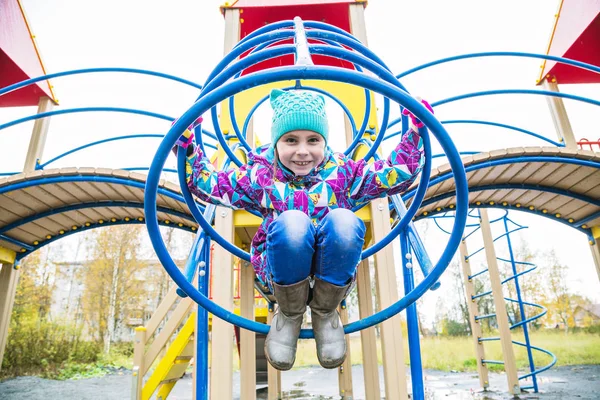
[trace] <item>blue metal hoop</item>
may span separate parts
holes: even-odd
[[[309,79],[329,80],[350,83],[378,93],[410,109],[422,121],[429,126],[448,156],[449,162],[455,174],[457,193],[456,221],[446,248],[432,272],[414,289],[404,297],[386,309],[364,319],[345,326],[345,333],[351,333],[374,325],[392,317],[422,296],[438,279],[447,267],[460,243],[467,215],[468,203],[467,179],[458,152],[442,125],[416,100],[396,86],[372,77],[354,71],[328,67],[302,66],[304,67],[282,67],[251,74],[228,83],[210,92],[201,94],[201,98],[174,124],[161,143],[151,165],[146,185],[145,200],[146,223],[152,243],[158,257],[171,277],[193,300],[213,314],[226,321],[258,333],[268,333],[269,326],[237,316],[214,303],[200,293],[185,278],[174,263],[163,242],[156,219],[156,193],[161,171],[171,148],[182,133],[196,118],[217,103],[244,90],[260,85],[284,80]],[[248,260],[246,253],[224,241],[200,214],[192,201],[191,211],[204,230],[221,245],[238,257]],[[427,183],[422,179],[413,202],[406,215],[396,228],[405,227],[415,214],[424,196]],[[181,187],[186,202],[193,200],[187,187]],[[313,338],[312,330],[302,330],[300,338]],[[379,244],[388,239],[381,247],[394,239],[388,235]],[[362,256],[371,255],[366,250]]]

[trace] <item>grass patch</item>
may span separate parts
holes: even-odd
[[[570,365],[600,364],[600,334],[579,333],[567,334],[560,332],[534,332],[530,335],[532,345],[548,350],[557,356],[559,366]],[[467,372],[476,371],[477,364],[473,339],[469,337],[431,337],[421,339],[422,359],[424,368],[445,371],[453,370]],[[314,340],[299,340],[298,351],[295,367],[305,367],[318,365]],[[499,341],[484,343],[486,359],[495,360],[502,360],[502,351]],[[350,341],[351,359],[353,364],[362,364],[362,353],[360,337],[352,337]],[[523,369],[528,367],[528,356],[525,348],[515,345],[515,356],[517,360],[517,367]],[[551,362],[551,357],[538,351],[533,350],[533,357],[536,366],[544,366]],[[378,362],[382,365],[381,341],[377,338]],[[503,371],[503,365],[488,364],[490,371]],[[407,342],[404,343],[405,363],[409,364]],[[514,334],[512,340],[524,342],[522,335]]]

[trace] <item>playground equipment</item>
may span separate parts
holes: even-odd
[[[477,221],[466,224],[466,233],[459,248],[460,261],[462,269],[471,328],[477,356],[477,366],[481,388],[489,388],[488,364],[496,364],[505,365],[509,385],[517,385],[522,390],[531,390],[538,392],[537,376],[554,365],[557,360],[553,353],[531,344],[528,325],[544,316],[547,311],[543,306],[523,300],[523,293],[520,283],[520,277],[532,272],[537,268],[536,264],[516,259],[511,235],[528,227],[516,223],[509,215],[509,211],[504,209],[501,216],[490,220],[486,207],[471,210],[468,216]],[[494,298],[494,308],[504,307],[504,301],[517,304],[519,310],[509,317],[504,313],[495,313],[481,314],[478,301],[490,295]],[[527,350],[529,372],[517,377],[513,344],[523,347]],[[503,352],[503,361],[486,359],[483,344],[490,341],[501,341]],[[482,326],[483,319],[495,319],[500,335],[496,337],[484,336]],[[472,252],[467,251],[467,239],[480,230],[483,238],[483,246]],[[485,254],[487,267],[472,273],[472,261],[482,250]],[[548,355],[552,360],[543,367],[536,369],[533,355],[534,351]],[[491,289],[477,293],[474,279],[484,279],[487,275],[491,284]],[[432,217],[437,227],[447,233],[443,226],[443,220],[454,217],[451,212]],[[499,270],[498,262],[510,263],[512,274],[502,279]],[[496,242],[506,241],[508,256],[496,256]],[[511,330],[522,328],[524,342],[511,340]],[[502,285],[514,285],[514,297],[505,297]],[[491,228],[495,224],[502,224],[499,236],[493,237]],[[531,379],[531,386],[520,386],[519,381]],[[534,308],[537,312],[532,316]]]
[[[255,332],[266,333],[269,326],[255,323],[254,272],[241,264],[239,317],[234,312],[232,287],[234,256],[248,260],[243,250],[260,219],[244,211],[213,210],[215,228],[210,225],[211,207],[198,209],[184,183],[180,189],[159,177],[168,152],[177,137],[201,114],[211,117],[214,133],[201,126],[195,127],[199,145],[217,147],[214,161],[223,169],[228,161],[238,165],[255,142],[252,116],[276,80],[279,86],[320,91],[334,100],[346,112],[346,151],[356,159],[378,157],[378,145],[407,129],[407,118],[390,120],[395,110],[386,99],[383,120],[376,120],[373,92],[378,92],[416,113],[444,146],[452,167],[424,168],[420,184],[401,198],[379,200],[357,212],[369,225],[367,242],[376,243],[364,251],[357,284],[361,320],[346,326],[346,333],[361,330],[366,398],[379,398],[380,393],[373,323],[381,323],[386,398],[407,398],[409,392],[405,377],[401,334],[397,313],[406,308],[413,397],[424,398],[415,300],[434,287],[460,243],[469,207],[494,206],[539,214],[572,226],[588,236],[600,275],[600,208],[598,188],[600,149],[579,150],[562,105],[563,98],[600,105],[599,101],[558,92],[543,72],[545,90],[499,90],[471,93],[431,103],[434,107],[472,97],[494,94],[534,94],[548,96],[557,127],[559,142],[514,126],[489,121],[457,120],[438,122],[408,95],[400,81],[411,73],[438,64],[473,57],[533,57],[566,65],[570,75],[575,68],[598,80],[600,63],[582,57],[576,61],[552,55],[500,52],[461,55],[422,65],[394,77],[382,61],[367,48],[362,2],[336,0],[328,2],[274,2],[268,7],[250,0],[222,7],[226,23],[225,57],[203,85],[156,72],[118,68],[96,68],[45,75],[23,18],[13,20],[22,25],[13,30],[23,32],[22,44],[30,46],[29,60],[17,60],[0,36],[3,72],[21,70],[21,74],[8,72],[0,90],[2,106],[39,104],[38,114],[0,125],[0,130],[34,118],[36,122],[23,174],[10,172],[0,182],[0,207],[8,212],[0,215],[0,327],[0,360],[18,278],[18,260],[43,246],[75,232],[113,224],[146,222],[162,262],[188,297],[179,298],[174,289],[147,325],[136,332],[137,347],[143,347],[155,332],[152,348],[135,356],[134,397],[166,396],[194,355],[195,398],[208,398],[208,311],[219,317],[212,320],[212,352],[219,355],[211,361],[211,398],[231,398],[233,323],[245,329],[240,330],[241,388],[242,398],[253,398],[255,391]],[[134,113],[171,121],[172,117],[135,109],[96,107],[55,111],[48,79],[77,74],[112,72],[146,74],[190,85],[201,91],[197,102],[172,127],[161,144],[147,178],[133,171],[86,168],[49,169],[51,162],[104,141],[78,147],[45,162],[41,162],[50,117],[59,114],[102,111]],[[517,148],[474,154],[463,152],[462,163],[442,127],[460,123],[483,124],[521,132],[549,143],[552,147]],[[439,213],[459,210],[448,247],[434,269],[410,221]],[[184,275],[175,268],[157,234],[157,223],[199,232]],[[406,296],[398,300],[392,248],[384,245],[399,233]],[[339,371],[341,396],[352,398],[351,354]],[[377,299],[383,311],[373,316],[368,256],[375,257]],[[281,391],[278,372],[268,370],[270,399]],[[507,374],[510,393],[520,391],[516,370]],[[420,265],[426,278],[414,288],[413,263]],[[143,377],[166,346],[165,356],[157,362],[154,375]],[[460,169],[465,165],[470,193],[467,199]],[[208,258],[211,236],[216,242],[212,268]],[[212,303],[207,299],[210,276],[215,290]],[[0,3],[17,14],[17,1]],[[428,162],[432,159],[428,135],[424,135]],[[105,140],[130,140],[140,136],[128,135]],[[221,102],[221,116],[217,116],[214,106]],[[202,304],[192,316],[193,301]],[[269,299],[269,294],[260,285],[255,287]],[[180,180],[184,159],[178,159]],[[397,123],[402,125],[398,132],[390,132]],[[311,21],[324,19],[335,26]],[[396,220],[390,227],[390,209]],[[37,68],[20,68],[30,62]],[[342,318],[347,324],[347,313],[342,309]],[[198,292],[191,282],[198,278]],[[304,331],[301,337],[310,337],[311,331]],[[504,361],[508,373],[512,363]],[[142,195],[147,180],[146,199]],[[502,294],[494,299],[503,303]],[[193,220],[200,222],[201,233]]]

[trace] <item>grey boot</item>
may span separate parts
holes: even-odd
[[[296,355],[297,341],[300,333],[303,316],[306,310],[306,306],[310,287],[309,282],[309,278],[297,283],[289,285],[279,285],[273,282],[274,295],[278,303],[278,309],[272,320],[270,329],[265,342],[265,352],[267,359],[272,366],[279,370],[287,370],[291,369],[295,361]]]
[[[337,286],[319,279],[315,277],[312,300],[309,304],[311,311],[312,324],[317,348],[317,354],[320,364],[325,368],[335,368],[339,366],[344,362],[346,355],[346,346],[345,335],[340,317],[337,308],[346,295],[351,284],[343,286]]]

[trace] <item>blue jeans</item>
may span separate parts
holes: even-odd
[[[288,210],[279,215],[270,225],[267,232],[266,253],[268,268],[268,279],[280,285],[288,285],[302,281],[312,274],[318,278],[334,285],[343,286],[351,282],[355,274],[356,268],[360,260],[365,234],[365,225],[354,213],[346,209],[339,208],[330,211],[320,222],[317,226],[313,225],[310,218],[302,212],[297,210]]]

